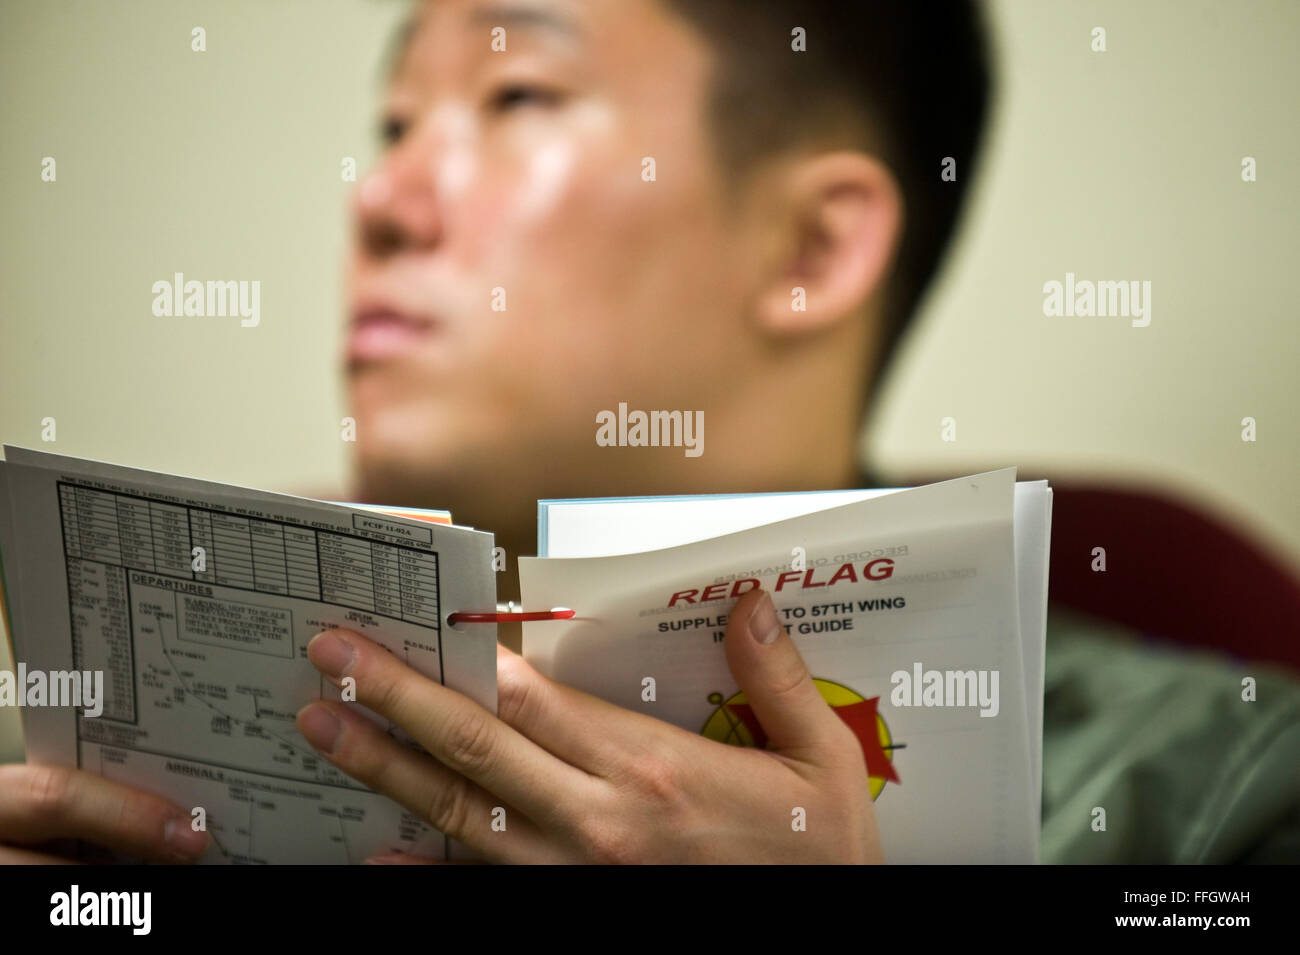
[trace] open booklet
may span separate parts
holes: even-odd
[[[573,620],[524,625],[524,654],[539,670],[561,682],[721,741],[742,745],[762,744],[763,735],[727,667],[720,642],[734,597],[759,585],[769,590],[822,695],[859,736],[881,831],[885,859],[896,862],[1036,862],[1040,820],[1042,713],[1051,493],[1046,481],[1017,483],[1009,468],[913,489],[555,501],[539,501],[539,557],[519,561],[524,606],[567,606],[579,611]]]
[[[208,862],[351,862],[391,849],[456,859],[469,851],[334,769],[295,731],[294,714],[311,699],[339,694],[305,659],[305,645],[317,631],[335,625],[367,633],[419,670],[496,712],[495,625],[450,625],[449,613],[496,607],[492,535],[451,524],[449,514],[335,504],[8,447],[0,467],[0,568],[16,668],[8,683],[22,705],[28,759],[86,768],[192,806],[215,839]],[[1044,481],[1017,484],[1012,468],[914,489],[539,502],[539,557],[519,559],[524,608],[573,607],[574,619],[525,624],[524,655],[551,677],[727,744],[763,745],[763,733],[726,668],[719,640],[728,610],[744,590],[767,587],[827,701],[858,735],[889,862],[1028,862],[1036,860],[1040,797],[1042,677],[1051,492]]]
[[[390,849],[439,858],[470,857],[470,853],[385,797],[367,789],[323,760],[295,729],[296,712],[315,698],[341,698],[305,657],[306,644],[319,631],[337,625],[365,633],[415,668],[496,712],[495,625],[459,630],[446,626],[447,609],[493,609],[492,535],[448,524],[446,513],[409,511],[391,514],[8,447],[0,471],[0,565],[16,672],[10,684],[18,693],[28,760],[83,768],[163,795],[194,812],[214,838],[205,862],[349,863]]]

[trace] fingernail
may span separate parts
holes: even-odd
[[[308,658],[320,670],[328,676],[339,678],[345,675],[355,659],[356,652],[351,645],[331,631],[325,631],[313,637],[308,646]]]
[[[365,860],[363,864],[368,865],[402,865],[405,861],[400,855],[388,854],[383,854],[370,857]]]
[[[778,620],[775,608],[770,595],[764,590],[749,619],[749,627],[751,635],[755,641],[761,645],[770,645],[781,632],[781,626]]]
[[[184,817],[174,817],[166,820],[164,827],[164,840],[171,849],[186,858],[193,858],[202,854],[208,848],[208,834],[204,831],[197,831],[192,828],[191,819]]]
[[[342,729],[341,723],[328,707],[317,704],[310,704],[298,714],[298,727],[303,736],[317,749],[327,754],[332,753]]]

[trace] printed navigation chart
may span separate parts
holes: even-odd
[[[332,767],[295,730],[295,715],[310,699],[340,697],[306,658],[306,644],[321,630],[337,625],[369,634],[414,668],[451,686],[447,671],[467,661],[449,661],[444,639],[440,554],[433,535],[484,551],[477,568],[488,569],[491,536],[450,526],[434,526],[328,506],[329,518],[309,513],[314,502],[299,501],[297,508],[204,499],[71,475],[47,473],[57,504],[60,568],[65,584],[70,668],[104,672],[103,714],[73,718],[76,764],[122,782],[162,781],[151,787],[188,807],[199,807],[214,844],[210,862],[357,863],[376,850],[397,849],[442,858],[445,840],[427,824]],[[410,743],[403,733],[362,710],[396,737]],[[495,689],[495,646],[490,634],[491,680]]]

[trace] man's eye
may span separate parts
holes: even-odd
[[[396,144],[407,131],[408,124],[404,118],[389,116],[382,121],[380,134],[384,145],[389,146]]]
[[[495,111],[508,111],[518,107],[531,105],[548,106],[555,105],[562,97],[557,91],[534,85],[514,83],[502,86],[493,93],[489,101],[489,107]]]

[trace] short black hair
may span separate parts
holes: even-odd
[[[701,31],[719,58],[711,92],[712,127],[723,169],[738,182],[770,156],[812,144],[843,145],[844,137],[886,162],[899,182],[905,207],[905,223],[886,297],[883,338],[870,371],[874,387],[938,268],[952,237],[973,175],[992,94],[989,42],[977,0],[668,0],[668,8]],[[941,164],[950,156],[955,162],[956,181],[941,180]],[[794,51],[795,28],[804,29],[805,52]]]

